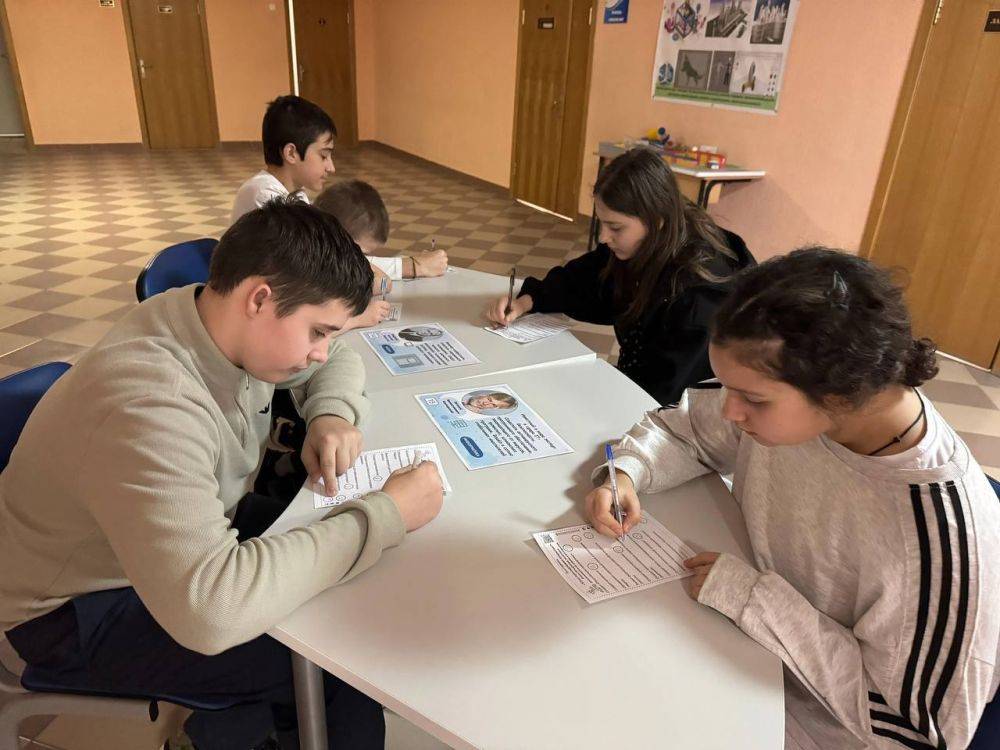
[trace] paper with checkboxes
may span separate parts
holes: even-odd
[[[332,495],[327,494],[321,479],[319,485],[321,491],[314,491],[314,507],[318,509],[338,505],[349,500],[358,500],[369,492],[381,490],[391,473],[398,469],[412,465],[416,459],[430,461],[437,464],[445,494],[452,491],[443,469],[437,447],[434,443],[421,444],[366,451],[362,452],[354,464],[343,474],[337,477],[338,491]]]
[[[590,604],[643,590],[692,575],[692,571],[684,567],[683,561],[697,554],[691,548],[655,519],[644,512],[639,523],[625,536],[624,541],[602,535],[587,524],[534,533],[533,537],[552,565],[572,588]]]

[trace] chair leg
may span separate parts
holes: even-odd
[[[18,750],[18,729],[21,722],[27,717],[40,715],[59,714],[97,716],[117,716],[125,718],[137,718],[150,720],[150,703],[144,700],[105,698],[49,693],[28,693],[10,697],[0,705],[0,750]]]

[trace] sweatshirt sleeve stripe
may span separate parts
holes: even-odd
[[[961,654],[968,615],[970,582],[970,561],[968,532],[963,498],[954,482],[910,486],[910,492],[920,559],[919,590],[914,634],[901,686],[898,717],[890,712],[892,708],[881,704],[879,693],[869,693],[871,720],[918,733],[939,750],[947,750],[947,742],[940,728],[939,716],[945,697],[954,677]],[[873,726],[873,732],[889,738],[893,729]],[[901,735],[890,738],[912,747],[913,738]],[[933,570],[939,571],[937,591],[932,583]]]
[[[931,730],[940,735],[936,722],[932,720],[929,709],[928,693],[933,673],[940,657],[951,604],[953,580],[953,553],[949,531],[949,524],[945,511],[940,484],[935,483],[929,486],[937,527],[940,549],[940,585],[935,622],[928,649],[925,656],[917,702],[919,713],[918,729],[929,738]]]
[[[962,648],[968,613],[970,577],[970,563],[968,537],[962,498],[954,482],[950,481],[946,483],[947,494],[950,500],[955,522],[958,545],[957,551],[959,572],[958,580],[959,584],[957,607],[951,645],[931,701],[930,710],[936,724],[945,694],[954,676]]]
[[[931,565],[930,545],[926,517],[924,513],[920,487],[916,485],[910,485],[911,504],[913,509],[920,556],[920,580],[917,617],[914,636],[900,692],[899,710],[902,715],[909,716],[913,685],[927,623],[929,606]]]

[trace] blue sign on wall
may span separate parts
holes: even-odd
[[[609,24],[627,23],[629,0],[606,0],[605,5],[604,23]]]

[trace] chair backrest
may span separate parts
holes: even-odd
[[[987,475],[987,479],[1000,500],[1000,481],[989,475]]]
[[[0,449],[0,472],[6,467],[13,449],[32,411],[50,386],[71,367],[65,362],[50,362],[9,376],[0,380]]]
[[[207,281],[211,256],[218,241],[210,238],[203,238],[172,245],[162,250],[153,257],[139,275],[136,281],[136,295],[139,302],[169,289]]]
[[[991,702],[987,704],[975,734],[967,750],[996,750],[1000,745],[1000,692]]]

